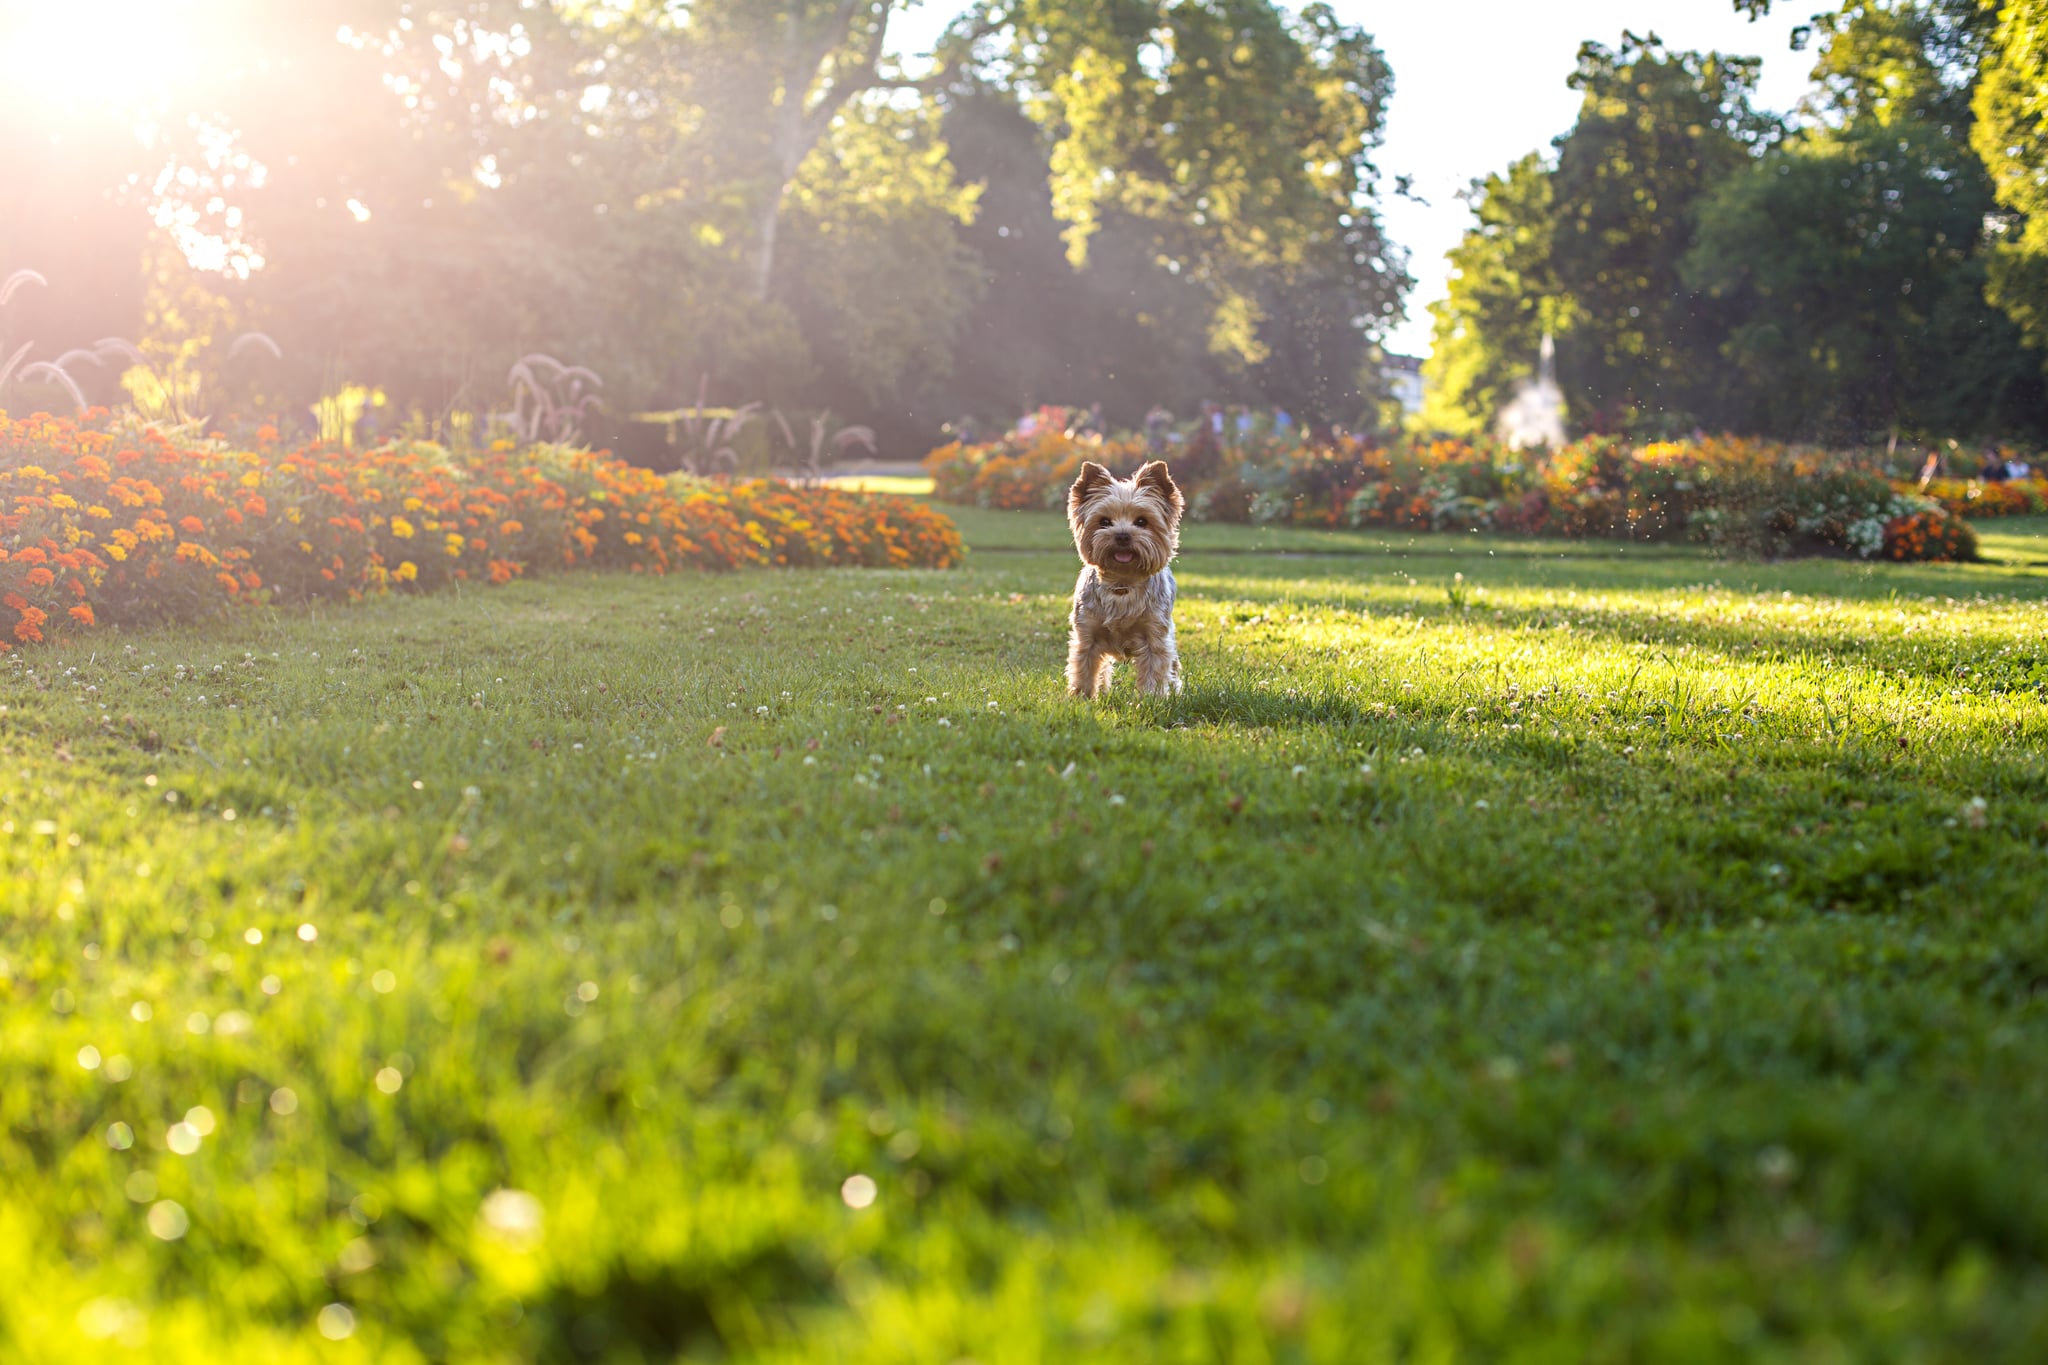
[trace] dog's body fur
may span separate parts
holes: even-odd
[[[1177,549],[1184,500],[1163,461],[1145,464],[1131,480],[1117,480],[1101,464],[1085,463],[1069,495],[1069,522],[1083,566],[1073,596],[1067,678],[1070,694],[1091,699],[1108,687],[1115,660],[1130,662],[1142,693],[1167,694],[1179,691],[1182,680],[1173,621],[1176,585],[1170,566]]]

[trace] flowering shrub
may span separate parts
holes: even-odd
[[[1980,518],[2048,514],[2048,479],[2034,477],[2007,481],[1985,482],[1980,480],[1938,479],[1931,481],[1924,492],[1951,513],[1959,517]]]
[[[1938,510],[1924,509],[1894,518],[1883,526],[1881,548],[1885,558],[1898,561],[1969,560],[1977,557],[1976,535],[1962,519]]]
[[[1970,557],[1975,539],[1955,522],[1994,501],[2033,494],[1973,492],[1967,504],[1937,492],[1932,501],[1853,457],[1731,437],[1630,446],[1612,437],[1589,438],[1543,456],[1457,441],[1381,443],[1349,437],[1314,444],[1290,433],[1259,429],[1226,445],[1198,428],[1162,442],[1079,434],[1044,427],[981,446],[948,445],[926,459],[940,499],[995,508],[1057,508],[1084,458],[1124,472],[1156,454],[1171,460],[1195,520],[1450,531],[1486,530],[1545,535],[1694,541],[1729,553],[1762,556],[1833,551],[1874,558],[1910,544],[1929,557]],[[1918,530],[1902,539],[1889,529],[1909,519]],[[1971,490],[2014,489],[2019,485],[1971,485]]]
[[[596,453],[547,445],[517,451],[508,441],[464,456],[421,442],[352,455],[327,449],[279,450],[273,430],[260,430],[256,452],[175,440],[161,432],[37,415],[13,421],[0,412],[0,603],[0,649],[41,640],[47,626],[192,618],[227,604],[345,600],[396,589],[427,590],[460,580],[498,585],[525,574],[583,567],[640,573],[731,569],[750,565],[951,566],[964,554],[958,534],[945,517],[912,500],[796,488],[765,482],[717,485],[663,477]]]

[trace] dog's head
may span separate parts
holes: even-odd
[[[1080,558],[1107,579],[1137,582],[1157,574],[1169,565],[1177,550],[1179,526],[1185,503],[1164,462],[1154,460],[1140,468],[1131,480],[1118,480],[1102,465],[1085,462],[1068,496],[1069,521]]]

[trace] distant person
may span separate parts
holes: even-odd
[[[1988,452],[1984,457],[1980,475],[1981,480],[1988,483],[2005,481],[2007,474],[2007,463],[1995,453]]]
[[[2014,455],[2005,462],[2005,476],[2010,481],[2019,481],[2029,479],[2034,475],[2030,463]]]
[[[1923,464],[1918,479],[1918,487],[1924,491],[1939,472],[1940,458],[1938,453],[1930,451]]]
[[[1161,457],[1173,440],[1173,414],[1162,406],[1154,405],[1144,417],[1144,429],[1148,452],[1155,458]]]
[[[1221,464],[1224,417],[1222,408],[1213,402],[1203,401],[1201,413],[1185,449],[1176,462],[1176,468],[1184,471],[1183,478],[1198,480],[1214,472]]]

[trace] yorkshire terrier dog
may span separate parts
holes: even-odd
[[[1139,689],[1148,695],[1178,692],[1182,681],[1173,620],[1176,586],[1170,565],[1178,549],[1178,529],[1186,503],[1163,461],[1147,462],[1130,480],[1118,480],[1102,465],[1085,462],[1068,496],[1069,523],[1083,565],[1073,597],[1067,678],[1071,695],[1092,699],[1108,686],[1115,659],[1127,660],[1134,668]]]

